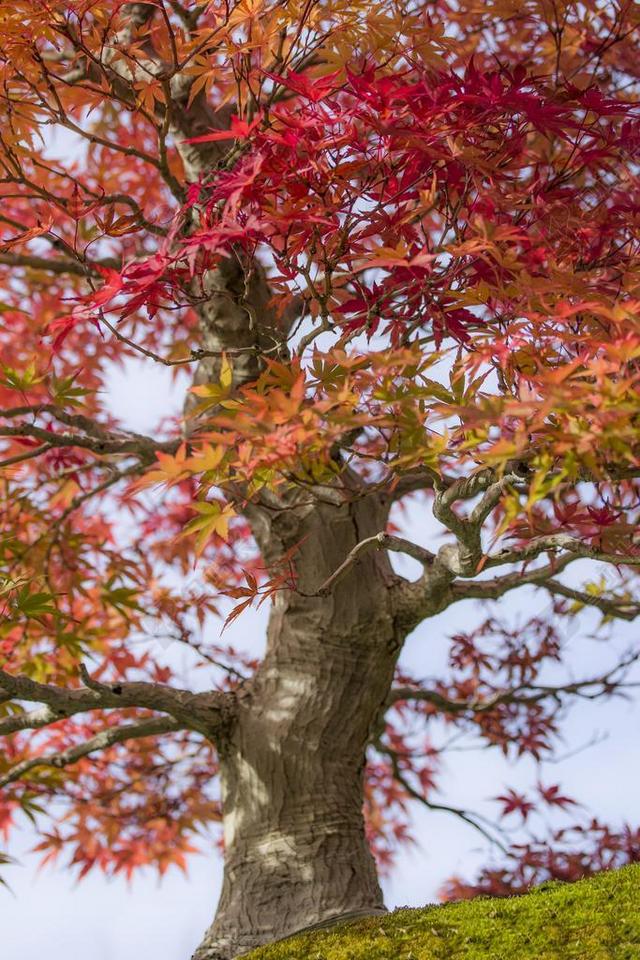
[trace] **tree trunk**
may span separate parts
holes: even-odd
[[[345,918],[385,912],[374,862],[365,838],[363,815],[363,776],[366,747],[383,712],[402,638],[390,602],[394,577],[385,553],[373,553],[363,558],[326,598],[308,597],[340,564],[357,542],[384,529],[387,511],[382,500],[372,497],[340,505],[317,502],[269,517],[251,518],[264,554],[275,554],[306,537],[297,555],[298,591],[279,594],[270,618],[266,657],[250,687],[240,695],[233,727],[219,747],[223,793],[225,864],[223,889],[215,921],[194,956],[194,960],[226,960],[307,927]]]
[[[225,847],[223,888],[217,914],[192,960],[227,960],[310,926],[344,918],[385,912],[375,866],[365,838],[363,814],[363,779],[366,747],[383,714],[399,650],[407,631],[394,612],[394,575],[384,550],[366,555],[326,597],[317,596],[318,587],[338,568],[358,542],[385,530],[389,504],[383,497],[370,493],[344,469],[340,483],[354,483],[353,498],[331,488],[290,490],[281,502],[267,494],[252,503],[237,502],[251,523],[265,566],[272,567],[294,545],[297,590],[279,594],[270,618],[265,659],[253,680],[239,694],[234,719],[224,738],[216,737],[221,769]],[[265,358],[287,360],[286,338],[296,310],[276,311],[263,266],[238,254],[222,260],[203,277],[202,288],[193,290],[204,347],[214,354],[228,350],[232,361],[235,388],[258,377]],[[199,363],[195,383],[218,382],[222,359],[214,355]],[[202,158],[183,157],[190,180],[196,178]]]

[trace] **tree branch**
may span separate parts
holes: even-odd
[[[404,775],[400,765],[398,753],[383,743],[379,741],[375,745],[379,752],[389,757],[394,777],[410,797],[420,803],[431,811],[451,813],[478,831],[491,843],[496,845],[503,853],[507,852],[506,848],[480,821],[484,819],[479,815],[474,815],[463,809],[430,801],[413,787]],[[495,825],[489,824],[495,829]]]
[[[496,479],[494,470],[483,470],[468,478],[460,478],[445,487],[434,482],[436,492],[433,505],[434,516],[455,536],[455,542],[444,544],[418,581],[401,583],[397,589],[402,615],[410,626],[415,626],[426,617],[434,615],[461,598],[497,599],[509,591],[528,584],[540,586],[552,592],[598,608],[607,615],[631,621],[640,613],[640,606],[621,598],[599,598],[565,586],[552,578],[576,559],[588,559],[619,566],[640,567],[640,553],[626,556],[608,553],[567,534],[560,533],[537,537],[517,548],[506,548],[489,555],[484,555],[482,543],[483,526],[508,487],[521,485],[524,481],[515,464],[510,473]],[[508,564],[526,564],[545,553],[553,555],[554,559],[544,566],[528,572],[519,571],[491,580],[475,579],[481,571]],[[478,496],[482,497],[466,517],[456,514],[452,505],[461,500],[471,500]]]
[[[572,554],[576,559],[581,558],[596,560],[615,565],[640,566],[640,554],[622,556],[601,551],[570,535],[560,533],[535,538],[520,548],[512,549],[504,549],[493,555],[488,556],[485,564],[487,568],[505,564],[522,562],[534,559],[543,553],[564,550]]]
[[[0,720],[0,736],[6,736],[22,730],[33,729],[31,730],[39,729],[61,720],[70,715],[61,709],[55,710],[48,706],[43,706],[33,711],[11,715]]]
[[[30,254],[23,254],[2,252],[0,256],[0,264],[15,267],[24,267],[29,269],[45,271],[61,275],[75,275],[85,277],[89,275],[101,276],[98,270],[89,264],[78,262],[72,260],[42,257]]]
[[[211,738],[230,720],[233,709],[233,696],[216,691],[198,694],[182,689],[151,682],[115,682],[106,684],[93,680],[82,664],[81,675],[86,688],[67,688],[39,683],[25,676],[14,676],[0,669],[0,698],[21,700],[46,704],[60,719],[82,712],[98,709],[131,708],[143,708],[169,714],[187,728],[196,730]]]
[[[456,545],[449,544],[439,550],[438,559],[455,576],[474,576],[478,571],[483,556],[482,539],[482,529],[484,522],[499,502],[506,489],[522,479],[517,473],[509,473],[496,480],[492,471],[485,470],[467,478],[460,478],[445,489],[439,489],[434,499],[433,514],[456,538]],[[482,493],[484,494],[468,518],[457,515],[453,509],[453,504],[458,501],[472,499]]]
[[[0,469],[24,462],[25,461],[36,458],[52,449],[51,444],[43,444],[43,445],[33,450],[12,456],[0,461]]]
[[[404,553],[424,564],[431,564],[435,558],[431,552],[407,540],[382,532],[360,542],[352,549],[343,562],[318,589],[315,594],[308,595],[322,597],[328,595],[338,583],[358,561],[361,555],[372,550],[386,549],[391,551]]]
[[[396,501],[411,493],[440,487],[446,487],[452,482],[442,477],[435,471],[428,467],[424,467],[413,471],[410,471],[397,477],[392,483],[389,495],[392,501]]]
[[[406,686],[392,689],[387,702],[387,708],[404,701],[420,701],[432,704],[440,711],[452,714],[484,714],[503,704],[516,704],[525,705],[537,703],[546,699],[552,699],[560,703],[565,695],[594,701],[604,694],[640,686],[640,682],[623,683],[616,675],[625,672],[640,659],[640,652],[630,655],[605,673],[594,677],[559,685],[524,684],[507,690],[497,691],[485,699],[467,700],[452,700],[433,690],[426,690]],[[596,689],[590,693],[591,687]]]
[[[34,423],[23,421],[14,426],[0,425],[0,437],[19,437],[28,436],[39,440],[48,447],[78,447],[87,449],[99,455],[112,454],[126,454],[137,456],[144,464],[153,462],[157,451],[175,453],[181,440],[158,442],[147,436],[131,432],[124,434],[112,431],[83,414],[71,414],[52,404],[38,404],[0,410],[0,420],[10,420],[27,415],[35,418],[44,413],[83,433],[55,433]]]
[[[161,734],[181,729],[181,724],[167,718],[151,718],[136,723],[105,729],[84,743],[76,745],[58,753],[36,757],[19,763],[0,779],[0,788],[20,779],[34,768],[45,766],[59,769],[74,763],[93,752],[130,740]]]
[[[545,565],[525,573],[520,570],[497,578],[473,581],[461,579],[453,582],[450,588],[459,599],[498,599],[511,590],[527,585],[544,585],[544,581],[553,576],[558,574],[570,564],[579,558],[571,554],[566,554]]]
[[[611,616],[617,619],[621,619],[631,622],[640,615],[640,603],[627,600],[625,598],[605,597],[592,594],[569,587],[555,580],[548,580],[540,584],[543,588],[556,595],[562,596],[587,606],[595,607],[607,616]]]

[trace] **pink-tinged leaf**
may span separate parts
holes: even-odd
[[[202,143],[220,141],[232,139],[239,140],[245,140],[249,138],[251,134],[260,124],[263,118],[263,113],[259,112],[251,122],[249,123],[235,115],[231,117],[230,126],[229,130],[218,130],[198,137],[186,139],[182,142],[195,144]]]
[[[577,806],[577,802],[573,799],[560,793],[560,787],[556,784],[545,787],[540,782],[537,786],[538,791],[543,801],[550,806],[556,806],[562,809],[566,809],[572,806]]]
[[[263,71],[264,75],[270,78],[277,84],[293,91],[314,103],[320,102],[336,89],[336,78],[340,75],[340,71],[336,71],[330,74],[317,78],[310,78],[306,73],[298,73],[292,70],[288,70],[285,77],[279,74]]]
[[[524,822],[535,808],[535,804],[527,799],[524,795],[518,793],[510,788],[507,793],[494,798],[502,804],[501,816],[507,816],[513,813],[519,813]]]

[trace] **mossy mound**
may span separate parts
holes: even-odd
[[[612,960],[640,960],[640,865],[635,865],[572,884],[546,883],[527,895],[506,899],[484,899],[416,909],[400,909],[386,917],[341,924],[320,932],[302,934],[257,950],[249,955],[250,960]]]

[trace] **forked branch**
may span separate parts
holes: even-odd
[[[36,404],[0,410],[0,438],[31,438],[42,441],[37,453],[44,453],[52,447],[75,447],[87,450],[99,456],[122,455],[136,457],[143,466],[152,463],[157,452],[175,453],[180,444],[181,440],[157,441],[147,436],[128,431],[112,430],[82,414],[68,412],[53,404]],[[54,432],[41,419],[42,415],[56,420],[71,429],[64,432]]]

